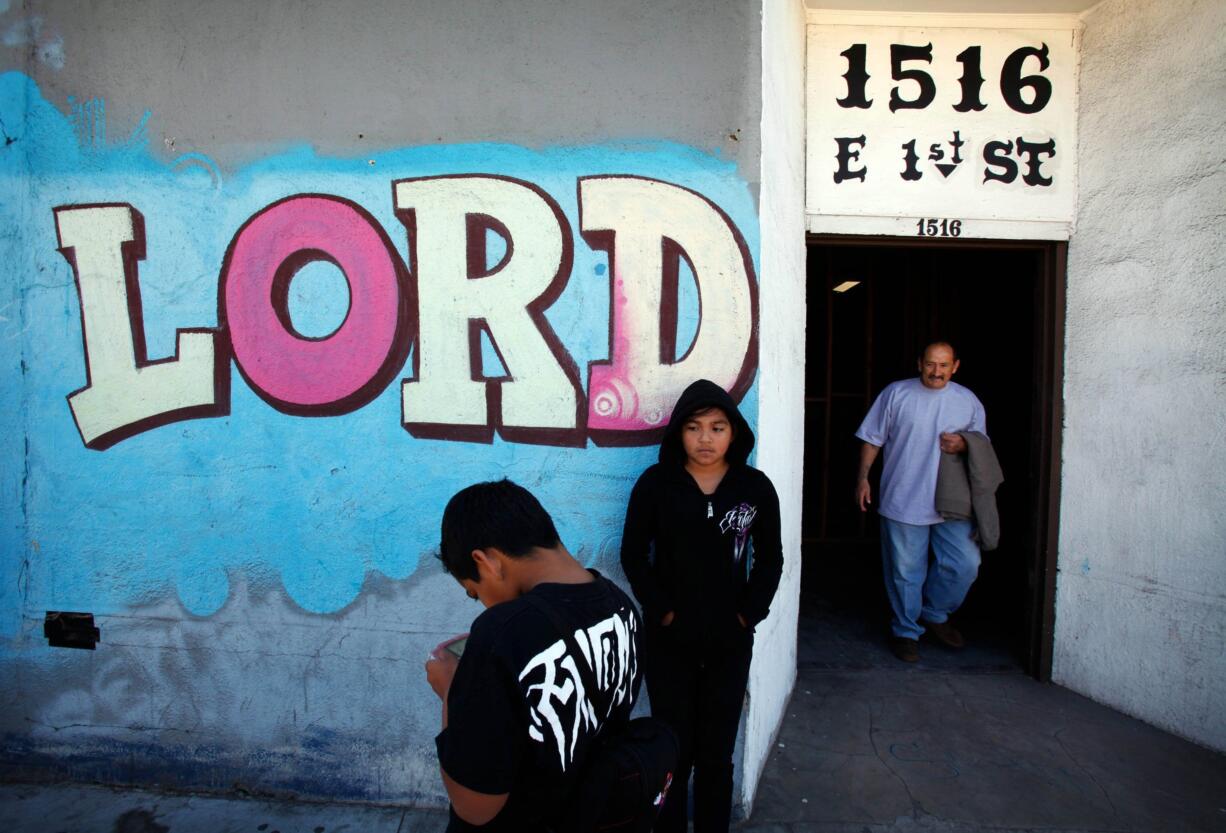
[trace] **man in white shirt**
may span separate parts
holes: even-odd
[[[941,452],[965,453],[967,443],[957,432],[974,431],[986,434],[984,407],[970,390],[950,380],[960,365],[953,347],[944,341],[926,346],[919,364],[920,377],[893,382],[880,393],[855,435],[863,441],[856,492],[861,512],[872,502],[868,474],[882,447],[885,451],[879,507],[884,578],[892,613],[891,648],[899,659],[910,662],[918,660],[918,639],[926,630],[949,647],[962,647],[964,638],[947,620],[961,604],[977,575],[980,559],[979,547],[971,537],[973,526],[968,520],[945,520],[935,509],[936,478]],[[929,545],[935,557],[929,568]]]

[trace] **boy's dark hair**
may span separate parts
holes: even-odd
[[[444,511],[441,526],[441,541],[438,556],[445,570],[457,580],[480,580],[471,554],[473,550],[494,547],[513,557],[524,557],[536,547],[550,549],[559,545],[560,539],[550,516],[531,492],[506,478],[501,480],[474,484],[456,493],[449,501]]]

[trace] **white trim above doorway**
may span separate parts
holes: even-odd
[[[806,229],[810,234],[881,236],[942,239],[947,241],[957,239],[1033,240],[1068,241],[1071,235],[1072,223],[1065,221],[982,219],[968,219],[944,217],[917,217],[854,215],[829,215],[807,214]]]
[[[807,22],[811,24],[857,26],[885,26],[905,28],[966,28],[997,29],[1080,30],[1083,24],[1076,13],[982,13],[862,10],[830,9],[808,9]]]

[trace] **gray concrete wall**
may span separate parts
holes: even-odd
[[[1085,14],[1080,93],[1080,206],[1069,253],[1064,450],[1054,668],[1054,680],[1110,705],[1216,749],[1226,749],[1226,501],[1223,440],[1226,436],[1226,269],[1221,258],[1226,176],[1221,136],[1226,132],[1226,6],[1215,0],[1108,0]]]
[[[17,405],[0,417],[5,454],[0,464],[0,735],[7,774],[428,804],[444,801],[432,746],[440,711],[421,670],[428,649],[467,626],[477,611],[431,557],[446,497],[470,481],[508,475],[538,492],[577,557],[616,577],[621,519],[630,486],[655,453],[650,444],[596,445],[577,429],[523,439],[497,425],[476,442],[402,428],[400,379],[435,360],[424,347],[368,404],[310,419],[276,407],[231,367],[225,337],[201,336],[230,382],[206,417],[118,433],[90,448],[66,398],[87,383],[104,384],[98,337],[83,352],[81,282],[88,249],[121,242],[100,223],[57,228],[56,207],[121,204],[143,216],[144,252],[138,266],[149,359],[176,358],[176,330],[216,326],[228,247],[246,220],[293,194],[324,192],[359,205],[355,228],[386,231],[391,261],[412,262],[388,185],[401,178],[486,173],[526,180],[559,205],[560,235],[573,243],[573,265],[549,314],[557,348],[517,376],[556,366],[577,383],[580,424],[609,416],[588,386],[588,365],[610,355],[610,260],[579,235],[579,179],[622,173],[678,185],[666,193],[695,214],[671,234],[725,242],[732,259],[694,267],[698,286],[715,273],[749,277],[746,299],[756,291],[761,66],[759,2],[297,2],[0,2],[0,125],[6,259],[0,297],[0,396]],[[718,298],[688,293],[678,328],[748,357],[737,378],[746,413],[757,419],[756,362],[727,332],[752,332],[747,304],[718,316]],[[91,611],[103,635],[94,652],[48,648],[41,630],[46,610]],[[325,282],[303,304],[346,315]],[[142,405],[133,396],[109,402],[102,418]],[[678,391],[675,380],[638,393],[662,400]],[[187,396],[185,384],[167,382],[149,395]],[[718,368],[690,363],[685,372],[704,376]],[[189,369],[186,352],[162,368]]]
[[[271,148],[306,141],[326,154],[426,144],[498,141],[532,146],[639,139],[681,141],[741,162],[744,177],[754,180],[758,155],[759,3],[708,0],[669,2],[535,0],[525,3],[466,0],[439,3],[374,0],[351,2],[217,0],[206,5],[155,0],[39,1],[11,5],[0,24],[15,34],[0,67],[30,69],[47,97],[66,110],[68,99],[104,98],[112,138],[138,124],[145,110],[153,112],[149,135],[172,156],[191,151],[206,153],[225,165],[264,155]]]

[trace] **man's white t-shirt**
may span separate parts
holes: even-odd
[[[935,489],[940,456],[939,437],[941,433],[974,431],[986,434],[986,419],[983,405],[970,390],[950,380],[943,389],[930,389],[916,377],[889,384],[879,395],[856,433],[859,439],[883,448],[884,461],[878,510],[881,515],[892,520],[915,525],[932,525],[944,520],[935,509]]]

